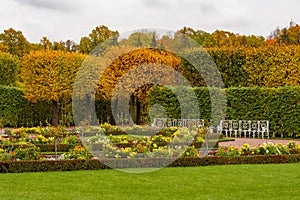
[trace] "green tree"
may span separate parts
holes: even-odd
[[[65,42],[61,41],[60,44],[61,42],[62,46],[64,46],[66,51],[71,52],[77,52],[78,50],[78,43],[77,45],[74,41],[70,40],[66,40]]]
[[[94,29],[92,31],[89,35],[88,37],[82,37],[79,44],[78,49],[80,53],[88,54],[89,53],[93,50],[101,43],[105,41],[110,38],[108,46],[115,45],[117,45],[117,37],[118,33],[119,32],[110,30],[109,28],[103,25],[102,26],[98,26]],[[103,49],[104,45],[101,45],[102,48],[100,49],[96,49],[97,52],[98,50],[98,54],[100,54],[104,53],[105,49]]]
[[[4,29],[4,33],[0,34],[0,42],[7,47],[7,52],[13,55],[20,57],[22,56],[30,50],[30,44],[26,39],[22,33],[21,31],[17,31],[12,28],[9,29],[5,30]]]
[[[71,98],[74,83],[76,74],[80,66],[83,61],[85,56],[81,54],[75,53],[71,53],[60,51],[46,50],[48,51],[33,51],[23,57],[21,72],[22,87],[24,92],[24,96],[31,101],[34,102],[38,100],[47,100],[52,102],[52,124],[57,127],[58,124],[58,102],[63,99]]]
[[[87,54],[91,52],[93,48],[92,49],[92,44],[90,39],[88,38],[90,37],[82,37],[79,44],[78,49],[79,52],[82,53]]]
[[[150,47],[154,46],[153,33],[155,38],[155,33],[151,32],[147,32],[139,31],[131,34],[128,38],[129,39],[124,39],[120,41],[120,45],[125,45],[137,47]],[[156,41],[156,38],[155,39]]]
[[[16,83],[16,76],[17,72],[19,69],[19,59],[18,59],[10,54],[5,52],[1,52],[0,50],[0,85],[4,85],[8,86],[9,85],[15,85]]]
[[[53,45],[51,41],[46,37],[42,37],[42,39],[40,41],[40,47],[41,45],[42,49],[47,50],[51,50],[53,47]]]
[[[151,47],[154,48],[157,46],[156,36],[154,32],[152,35]]]

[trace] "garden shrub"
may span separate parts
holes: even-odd
[[[19,147],[15,150],[16,158],[22,160],[36,160],[40,159],[40,149],[33,144],[28,144],[25,146],[21,146]]]
[[[76,146],[72,149],[68,150],[70,151],[64,155],[66,159],[89,159],[93,157],[89,152],[87,149],[80,145]]]

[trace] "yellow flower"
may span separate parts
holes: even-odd
[[[126,152],[131,152],[131,148],[129,147],[127,147],[123,150]]]

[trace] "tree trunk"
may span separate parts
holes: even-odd
[[[113,100],[113,109],[112,107],[113,118],[116,125],[120,125],[120,123],[121,117],[119,112],[118,114],[118,99],[114,99],[116,100]]]
[[[135,99],[133,93],[130,98],[130,112],[129,110],[130,114],[130,122],[129,123],[131,126],[134,125],[134,109],[135,111],[134,107],[135,103],[134,101]]]
[[[139,124],[137,125],[141,124],[141,104],[137,99],[136,104],[136,124]]]
[[[91,105],[90,98],[90,97],[87,93],[85,99],[86,97],[86,115],[85,119],[86,121],[86,125],[90,125],[91,123],[91,107],[90,103]]]
[[[56,127],[58,126],[58,102],[54,100],[52,100],[52,125]]]

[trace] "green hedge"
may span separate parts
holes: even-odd
[[[145,168],[152,168],[164,166],[173,167],[181,167],[200,166],[215,165],[238,164],[272,164],[291,163],[295,163],[300,162],[300,154],[296,154],[292,155],[272,155],[250,156],[219,157],[212,156],[208,157],[196,157],[180,158],[173,162],[172,158],[167,159],[165,158],[155,158],[133,159],[106,159],[105,162],[108,166],[104,164],[98,160],[93,159],[89,160],[82,160],[78,159],[70,160],[52,160],[20,161],[16,161],[0,162],[0,172],[3,173],[36,172],[54,171],[88,170],[111,169],[111,167],[116,168],[135,168],[135,166],[142,166]]]
[[[22,90],[16,87],[0,86],[0,118],[3,126],[13,127],[30,126],[36,126],[41,124],[45,124],[46,121],[50,122],[51,116],[51,107],[49,103],[40,101],[33,104],[24,98]]]
[[[227,107],[226,118],[240,120],[270,120],[270,130],[274,137],[286,137],[293,138],[300,137],[300,86],[289,86],[291,87],[267,88],[252,87],[250,88],[229,88],[225,89],[227,97]],[[23,98],[23,93],[19,88],[4,86],[0,86],[0,126],[13,127],[45,125],[47,121],[51,122],[51,104],[48,102],[38,102],[34,104]],[[150,106],[156,104],[162,105],[165,109],[167,116],[173,118],[181,118],[179,102],[170,89],[158,87],[154,87],[150,93]],[[187,102],[187,107],[198,102],[190,102],[190,93],[194,92],[198,100],[200,112],[200,118],[205,119],[206,123],[210,122],[211,112],[211,102],[208,88],[203,87],[193,88],[180,91],[189,93],[184,96],[183,102]],[[96,111],[100,123],[112,121],[110,103],[102,101],[96,101]],[[65,113],[71,117],[66,124],[62,118],[62,125],[73,125],[72,116],[70,106],[65,106],[65,110],[61,109],[61,117]],[[193,118],[192,113],[186,113],[185,118]],[[212,95],[219,91],[216,89],[212,89]],[[223,90],[218,92],[224,92]]]
[[[21,89],[16,87],[4,86],[0,85],[0,126],[11,127],[27,127],[44,125],[48,125],[52,120],[51,102],[45,101],[37,101],[36,103],[32,103],[23,97],[23,93]],[[72,103],[71,99],[69,100],[63,100],[59,102],[59,120],[61,125],[65,125],[67,126],[74,125],[72,111]],[[112,114],[110,106],[110,101],[96,101],[96,107],[97,117],[100,123],[108,122],[112,122]]]
[[[254,87],[250,88],[229,88],[225,89],[227,97],[226,116],[227,119],[238,120],[270,120],[270,131],[272,136],[277,137],[286,137],[293,138],[300,137],[300,86],[295,86],[293,87],[265,88]],[[176,99],[175,95],[169,90],[163,87],[154,87],[150,93],[150,106],[156,104],[162,105],[165,109],[167,116],[173,118],[183,118],[180,114],[180,108],[179,103]],[[193,88],[198,100],[200,112],[200,118],[205,119],[206,123],[210,122],[211,114],[211,103],[208,88],[198,87],[199,88]],[[186,95],[184,102],[189,102],[190,95]]]
[[[55,152],[55,145],[53,144],[34,144],[35,146],[39,148],[41,152]],[[69,150],[74,148],[74,147],[78,145],[79,144],[58,144],[57,147],[57,152],[69,152]],[[2,149],[15,149],[19,147],[25,147],[28,145],[21,144],[23,145],[17,144],[10,145],[2,144],[0,147]]]
[[[270,121],[270,130],[274,137],[284,137],[293,138],[300,137],[300,89],[299,85],[294,87],[265,88],[230,88],[226,90],[227,94],[228,105],[227,110],[227,118],[230,119],[261,120],[265,119]]]

